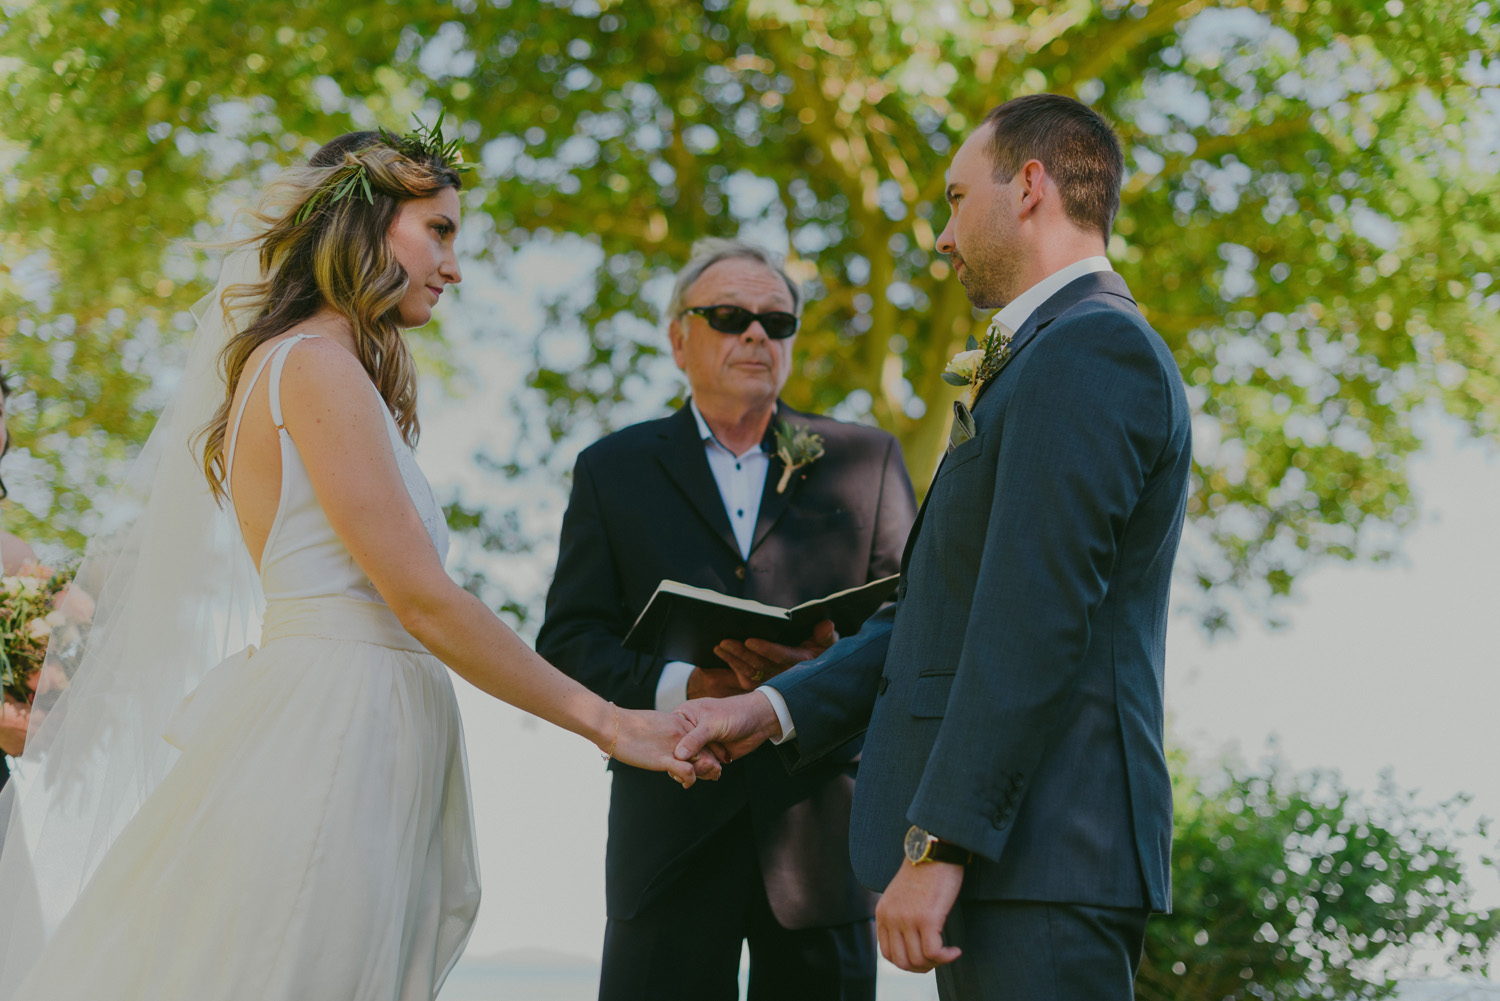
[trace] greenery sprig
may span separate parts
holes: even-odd
[[[417,127],[400,138],[383,128],[378,129],[383,141],[409,158],[416,159],[430,158],[439,160],[456,172],[466,172],[473,169],[473,165],[464,163],[458,139],[444,141],[441,129],[446,113],[440,109],[437,118],[429,125],[425,125],[415,114],[411,115]]]
[[[824,438],[804,425],[795,425],[782,419],[777,424],[775,431],[776,454],[783,462],[783,471],[777,486],[777,494],[784,493],[795,470],[811,464],[824,455]]]
[[[460,173],[472,170],[472,165],[464,163],[458,139],[444,141],[441,128],[446,113],[440,110],[436,120],[426,125],[413,113],[416,129],[400,137],[382,127],[378,129],[381,141],[404,156],[414,160],[437,159],[452,170]],[[368,203],[374,204],[368,169],[362,162],[352,162],[341,167],[303,203],[295,218],[296,225],[301,225],[314,215],[321,206],[335,204],[355,194],[362,194]]]

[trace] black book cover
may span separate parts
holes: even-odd
[[[807,639],[818,622],[832,618],[841,637],[853,635],[870,615],[895,595],[899,574],[894,575],[785,609],[671,581],[662,581],[624,640],[623,646],[633,651],[708,667],[724,667],[712,650],[721,640],[757,638],[793,645]]]

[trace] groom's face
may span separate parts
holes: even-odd
[[[949,219],[937,242],[937,251],[947,254],[970,301],[978,308],[993,309],[1006,305],[1016,294],[1015,286],[1021,271],[1021,250],[1013,191],[1014,181],[1003,184],[997,181],[993,157],[989,149],[991,126],[987,124],[976,130],[961,146],[949,168],[946,194],[950,209]]]
[[[669,330],[674,360],[687,377],[693,394],[700,404],[713,403],[733,409],[763,407],[776,399],[788,378],[795,336],[777,340],[770,339],[757,320],[737,335],[714,330],[701,315],[688,313],[673,320]],[[785,281],[776,272],[752,258],[727,258],[708,267],[684,295],[684,307],[735,305],[755,313],[795,311],[795,305]]]

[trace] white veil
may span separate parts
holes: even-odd
[[[194,439],[224,399],[226,387],[217,359],[231,332],[220,302],[228,286],[262,280],[255,248],[232,252],[224,262],[215,290],[192,307],[197,328],[176,399],[166,408],[115,497],[100,508],[114,528],[90,540],[75,586],[97,604],[80,650],[50,650],[38,694],[38,707],[57,699],[45,712],[35,711],[27,745],[0,800],[0,1001],[10,998],[116,838],[172,766],[179,752],[162,737],[176,708],[210,669],[258,635],[262,598],[259,582],[228,508],[214,503]]]

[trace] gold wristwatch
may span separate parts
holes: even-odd
[[[914,865],[935,861],[967,866],[973,859],[973,853],[949,842],[945,842],[918,826],[913,825],[908,831],[904,840],[904,847],[907,860]]]

